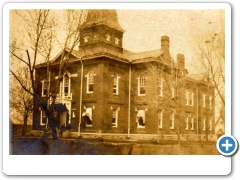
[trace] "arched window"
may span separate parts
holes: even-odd
[[[91,70],[87,75],[87,93],[93,93],[94,79],[94,74]]]
[[[66,73],[64,76],[64,81],[63,79],[64,83],[64,95],[67,96],[69,96],[67,95],[71,93],[69,91],[70,89],[70,79],[68,75]]]
[[[48,84],[47,78],[46,78],[42,80],[42,97],[43,97],[47,96],[47,92]]]
[[[60,97],[66,97],[70,96],[71,92],[70,94],[71,81],[70,77],[68,73],[66,73],[63,75],[63,79],[60,85]]]
[[[140,77],[139,75],[138,82],[138,95],[140,96],[144,96],[146,92],[145,91],[145,76],[141,75]]]

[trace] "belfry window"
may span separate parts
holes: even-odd
[[[111,37],[109,34],[106,34],[106,40],[109,41],[110,41]]]
[[[119,40],[116,36],[115,39],[115,44],[119,44]]]

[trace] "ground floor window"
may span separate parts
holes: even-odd
[[[86,108],[84,113],[82,115],[81,127],[83,128],[88,127],[92,127],[92,120],[93,122],[92,117],[92,108],[90,107],[88,108]]]
[[[41,110],[40,124],[41,125],[45,125],[47,122],[47,117],[45,111]]]
[[[115,107],[112,111],[112,127],[117,127],[118,125],[118,114],[119,108],[116,109]]]
[[[170,129],[174,129],[175,113],[176,112],[171,112],[170,115]]]
[[[163,128],[163,110],[161,110],[158,114],[158,116],[159,128]]]
[[[145,110],[138,110],[138,112],[136,118],[137,127],[140,128],[145,128]]]

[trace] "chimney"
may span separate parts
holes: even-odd
[[[164,54],[167,54],[165,55],[169,54],[169,48],[170,44],[169,37],[167,36],[161,36],[161,49],[163,50]]]
[[[177,64],[179,69],[185,69],[185,58],[183,54],[177,54]]]

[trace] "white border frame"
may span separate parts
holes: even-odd
[[[3,129],[3,172],[8,175],[228,175],[231,171],[231,158],[219,155],[211,156],[207,155],[193,156],[171,156],[167,155],[155,156],[60,156],[17,156],[9,155],[9,146],[8,121],[3,121],[3,127],[8,127]],[[156,7],[163,9],[207,9],[225,9],[226,13],[225,19],[226,35],[231,37],[231,6],[226,3],[191,3],[193,4],[185,3],[168,3],[159,5],[159,3],[140,3],[142,4],[128,3],[125,5],[122,3],[102,4],[104,3],[83,3],[80,7],[89,9],[96,8],[112,8],[129,9],[130,6],[133,9],[156,9]],[[3,59],[6,59],[3,62],[3,75],[4,73],[3,83],[5,87],[9,87],[9,82],[7,77],[9,73],[8,55],[9,49],[8,45],[9,29],[9,15],[8,13],[10,8],[19,9],[33,9],[46,8],[46,3],[10,3],[3,6]],[[226,58],[225,65],[226,71],[226,113],[227,121],[225,125],[225,134],[231,134],[231,51],[231,38],[226,38]],[[3,115],[4,119],[8,119],[9,100],[7,95],[10,91],[6,88],[3,91],[3,99],[4,105],[3,110],[4,114]],[[52,9],[67,8],[75,9],[76,5],[73,3],[59,3],[56,7],[56,3],[47,3],[47,7]],[[67,161],[71,162],[71,167],[66,172],[66,167],[61,163],[67,160]],[[138,170],[142,168],[143,162],[146,164],[152,164],[151,168],[147,168],[142,171]],[[113,160],[118,163],[114,166],[109,166]],[[156,167],[152,162],[165,162],[163,163],[157,163]],[[33,163],[34,161],[39,163]]]

